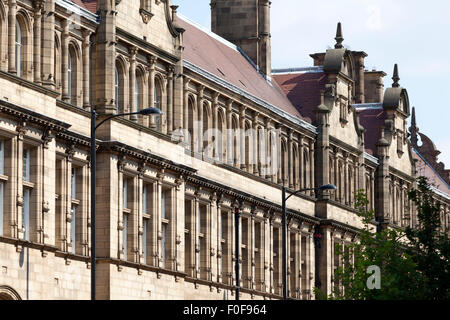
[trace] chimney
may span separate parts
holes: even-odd
[[[220,36],[240,47],[246,54],[259,68],[262,73],[270,78],[271,75],[271,57],[270,12],[270,6],[271,2],[268,0],[211,0],[211,30]]]
[[[383,102],[384,86],[383,79],[387,74],[382,71],[371,70],[373,71],[364,71],[364,77],[365,103],[379,103]]]

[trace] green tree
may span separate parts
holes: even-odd
[[[388,300],[411,299],[441,299],[448,298],[449,286],[449,264],[448,255],[450,248],[448,233],[441,232],[439,215],[440,209],[432,200],[432,193],[425,178],[419,178],[418,183],[418,190],[410,191],[410,198],[417,205],[419,227],[414,229],[408,228],[404,231],[398,229],[386,228],[377,233],[374,221],[375,214],[373,210],[367,210],[368,201],[364,191],[359,191],[356,195],[356,210],[363,223],[363,227],[361,231],[357,242],[346,246],[344,251],[341,245],[336,246],[337,253],[341,255],[344,262],[342,266],[336,270],[334,278],[334,288],[332,294],[328,297],[316,288],[315,292],[318,299],[348,300]],[[367,283],[370,276],[367,272],[372,265],[380,268],[381,281],[379,289],[370,289]]]

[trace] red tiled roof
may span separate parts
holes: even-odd
[[[424,176],[428,178],[429,179],[429,183],[439,190],[449,195],[450,195],[450,186],[447,185],[443,180],[439,174],[432,168],[430,164],[427,163],[417,151],[413,153],[413,157],[418,160],[416,164],[416,167],[418,176]]]
[[[363,110],[356,110],[359,114],[360,118],[360,123],[365,129],[365,144],[366,152],[372,155],[376,155],[376,144],[381,136],[381,127],[384,126],[386,118],[386,114],[383,109],[365,109]]]
[[[92,13],[96,13],[97,0],[70,0],[81,7],[86,9],[92,12]]]
[[[223,80],[272,105],[277,107],[295,117],[303,119],[301,115],[284,94],[277,84],[273,80],[271,86],[245,57],[237,50],[211,34],[180,18],[178,18],[177,23],[186,30],[183,37],[184,46],[183,59]]]
[[[287,97],[305,119],[308,123],[313,123],[315,118],[314,110],[320,105],[320,92],[325,88],[326,80],[326,74],[322,72],[316,72],[314,73],[294,73],[273,75],[274,80],[279,84]]]

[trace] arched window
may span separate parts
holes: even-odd
[[[155,78],[154,95],[154,107],[159,109],[162,110],[162,86],[161,82],[159,78]],[[156,130],[158,131],[162,131],[162,119],[161,115],[154,115],[154,122],[156,126]],[[192,138],[192,133],[191,135],[191,140]]]
[[[279,180],[281,180],[282,185],[286,185],[287,179],[287,152],[286,143],[283,139],[281,142],[281,176]]]
[[[250,126],[247,121],[245,124],[245,140],[244,145],[245,163],[245,167],[247,172],[251,172],[252,164],[253,162],[251,156],[252,153],[250,149],[252,136],[252,131]]]
[[[189,141],[189,146],[192,152],[194,149],[195,144],[194,133],[194,120],[195,104],[192,98],[190,97],[188,100],[188,130],[190,142]],[[156,103],[155,106],[156,108]]]
[[[139,110],[140,106],[140,99],[139,95],[141,91],[140,88],[140,83],[139,79],[138,72],[136,72],[135,79],[134,78],[135,83],[135,87],[134,98],[133,96],[134,100],[135,110],[131,111],[134,112],[135,112]]]
[[[20,23],[19,23],[16,18],[16,31],[15,44],[16,58],[15,56],[16,62],[16,72],[17,76],[21,77],[22,75],[22,53],[23,43],[22,28]]]

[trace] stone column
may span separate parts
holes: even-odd
[[[153,56],[152,55],[149,59],[150,66],[149,67],[149,75],[148,79],[149,83],[149,107],[153,108],[154,106],[155,108],[155,69],[157,58]],[[149,127],[153,129],[157,128],[156,127],[156,121],[155,116],[150,116],[150,120]]]
[[[173,84],[174,82],[173,97],[173,130],[175,130],[183,128],[184,119],[183,106],[183,61],[184,60],[180,59],[175,66],[174,73],[174,77]]]
[[[227,164],[232,165],[233,165],[234,161],[234,153],[233,146],[234,146],[233,142],[232,121],[232,106],[233,102],[230,98],[227,102],[226,107],[227,127],[227,149],[226,153],[227,157]]]
[[[221,143],[222,143],[222,138],[223,136],[221,132],[219,132],[218,120],[219,114],[219,102],[218,104],[220,94],[216,92],[214,92],[212,98],[213,98],[212,105],[213,121],[214,139],[214,152],[212,156],[215,161],[219,161],[220,159],[219,152],[221,148],[219,148]]]
[[[68,21],[64,19],[62,25],[63,30],[61,36],[62,40],[61,45],[61,56],[62,66],[61,70],[62,80],[62,100],[67,103],[70,101],[69,90],[68,68],[69,62],[69,25]]]
[[[82,49],[83,76],[83,108],[88,111],[90,111],[90,38],[91,32],[87,30],[83,30],[82,34],[83,38]]]
[[[33,31],[34,43],[33,41],[34,47],[33,57],[34,73],[34,82],[38,84],[42,84],[41,75],[41,54],[42,56],[41,47],[41,20],[42,14],[43,4],[42,0],[34,0],[34,26]]]
[[[51,90],[55,90],[55,72],[54,68],[55,60],[54,62],[55,39],[55,20],[54,16],[55,6],[55,0],[47,0],[44,4],[43,18],[42,29],[42,45],[41,49],[42,55],[41,59],[42,65],[41,70],[42,76],[41,80],[43,86]]]
[[[256,175],[259,175],[258,162],[259,156],[258,154],[260,149],[257,147],[261,145],[261,141],[258,141],[258,129],[259,113],[255,112],[252,125],[253,131],[253,164],[252,173]]]
[[[240,109],[239,122],[240,129],[239,138],[240,142],[239,155],[235,158],[237,158],[237,164],[236,162],[237,167],[243,170],[246,170],[247,166],[246,161],[246,152],[250,152],[250,150],[246,150],[246,146],[245,139],[246,141],[245,132],[245,125],[246,111],[246,107],[242,105],[241,105]]]
[[[72,163],[74,151],[70,146],[66,151],[66,169],[64,173],[66,183],[65,187],[66,191],[65,206],[65,230],[67,230],[64,239],[64,251],[68,252],[72,252],[72,247],[73,245],[71,237],[72,208],[72,185],[71,181],[72,177]]]
[[[173,130],[173,108],[174,110],[173,101],[173,91],[174,75],[175,67],[173,66],[169,66],[168,71],[168,80],[167,101],[167,134],[171,134]]]
[[[8,68],[8,72],[13,73],[11,74],[16,74],[17,70],[16,69],[16,48],[15,44],[16,38],[16,19],[17,5],[16,0],[9,0],[8,5],[9,8],[8,13]]]
[[[130,87],[130,93],[129,106],[130,104],[129,112],[134,112],[138,111],[138,107],[136,104],[136,100],[135,95],[137,83],[136,82],[136,60],[137,48],[135,47],[131,47],[130,50],[130,81],[129,79]],[[137,121],[138,117],[137,115],[133,115],[129,118],[134,121]]]
[[[118,236],[118,243],[117,258],[121,260],[124,259],[124,253],[122,249],[123,245],[123,231],[124,227],[123,220],[123,196],[124,198],[123,191],[123,180],[124,162],[124,158],[119,158],[118,164],[117,169],[118,167],[118,180],[117,184],[118,190],[117,197],[118,195],[118,210],[117,214],[118,216],[117,220],[118,222],[117,226]]]
[[[293,169],[295,165],[294,160],[293,138],[293,131],[290,129],[288,133],[288,165],[286,169],[288,172],[289,180],[289,184],[288,184],[290,188],[294,188],[295,186],[295,182],[294,171]]]
[[[203,137],[203,104],[204,100],[203,99],[205,86],[201,85],[198,86],[197,101],[197,118],[194,118],[194,127],[197,127],[197,132],[196,136],[197,140],[196,150],[195,151],[202,155],[202,160],[203,158],[203,148],[204,144]]]

